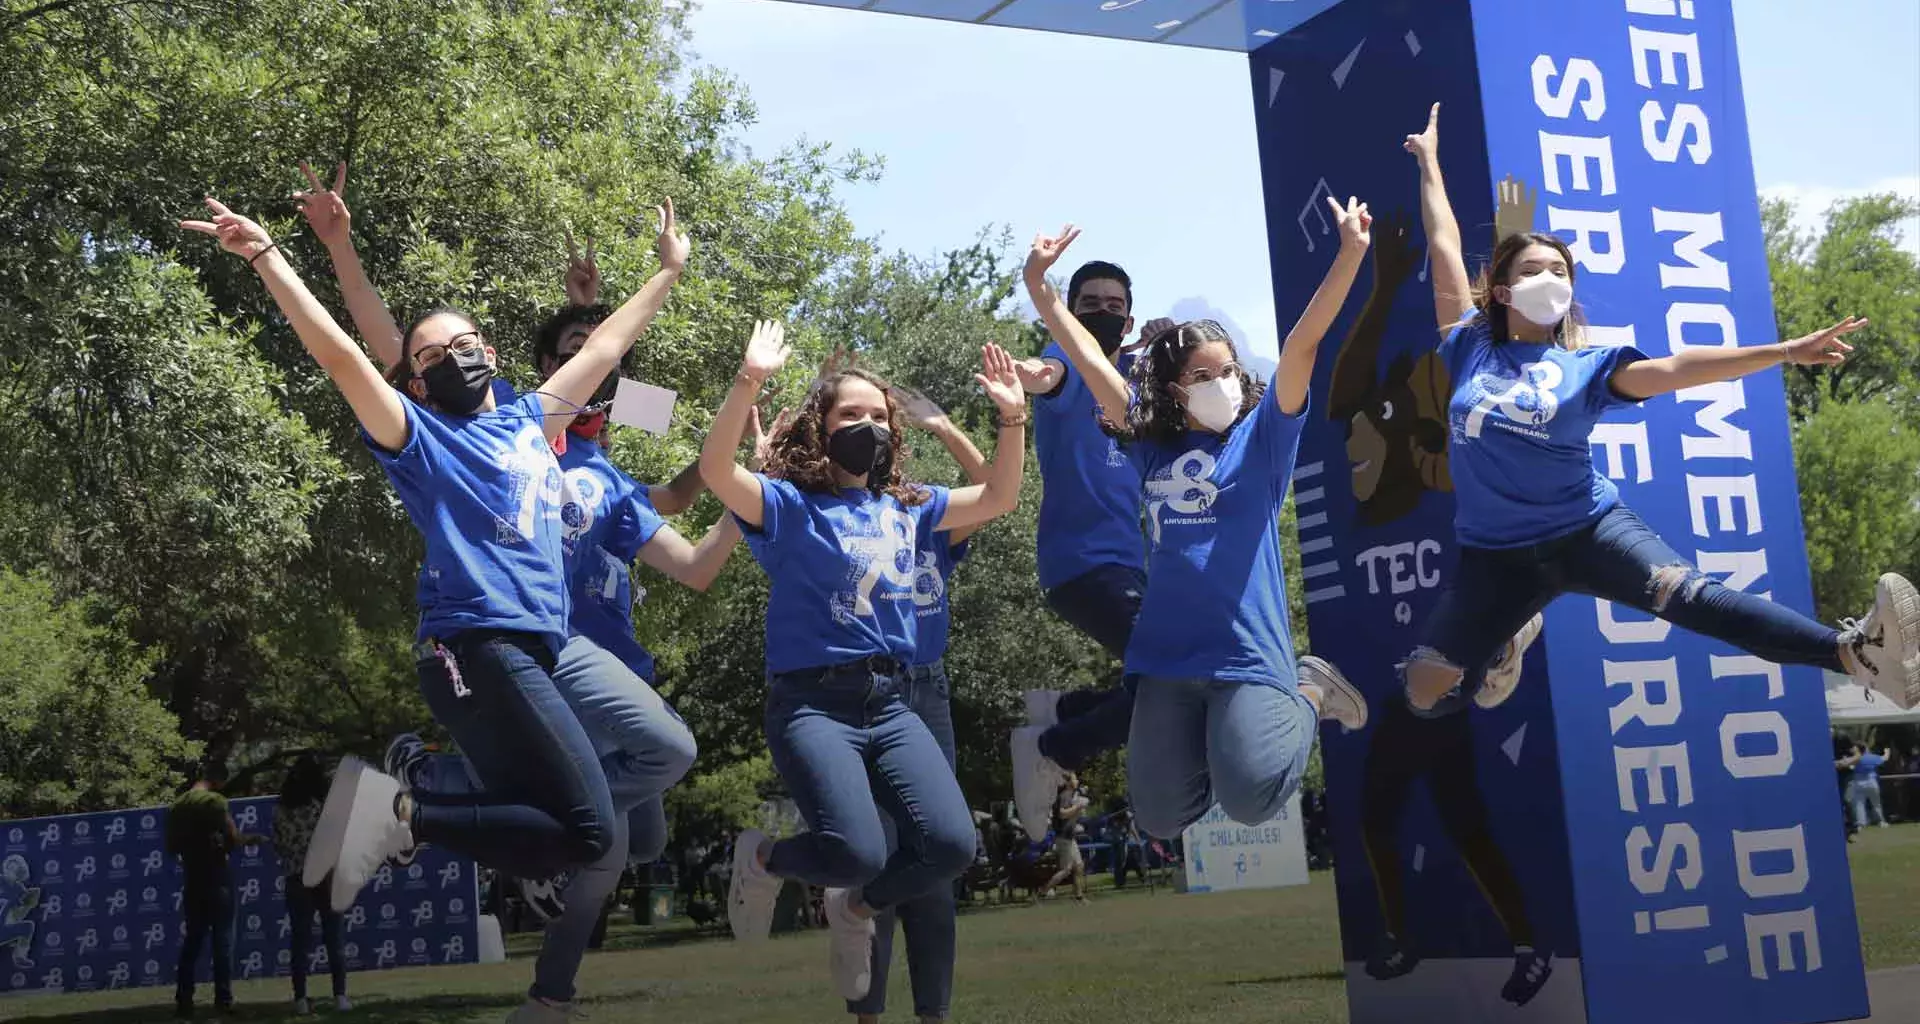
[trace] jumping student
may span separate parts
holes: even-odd
[[[1146,547],[1141,528],[1142,499],[1139,472],[1124,448],[1101,427],[1101,411],[1083,375],[1075,369],[1057,335],[1039,357],[1018,363],[1024,388],[1034,396],[1035,446],[1043,485],[1036,538],[1036,567],[1045,602],[1054,613],[1119,659],[1123,659],[1146,587]],[[1038,689],[1026,693],[1028,723],[1013,732],[1011,741],[1016,809],[1029,838],[1037,842],[1045,837],[1060,780],[1102,752],[1123,746],[1130,730],[1134,693],[1125,683],[1110,688],[1069,691]],[[1092,261],[1074,271],[1065,300],[1073,317],[1098,343],[1103,357],[1125,375],[1135,360],[1125,342],[1133,331],[1131,279],[1124,269],[1110,262]],[[1145,340],[1173,322],[1156,320],[1139,332]]]
[[[1552,971],[1552,952],[1535,948],[1517,881],[1487,832],[1485,807],[1471,775],[1472,749],[1461,715],[1470,703],[1495,704],[1522,675],[1504,672],[1497,685],[1486,669],[1516,632],[1561,593],[1575,592],[1621,603],[1778,663],[1815,665],[1847,674],[1905,706],[1920,694],[1915,644],[1920,632],[1920,603],[1910,582],[1892,573],[1879,578],[1874,609],[1861,621],[1830,628],[1772,601],[1727,587],[1688,563],[1621,501],[1615,484],[1594,469],[1588,442],[1595,423],[1611,408],[1781,365],[1834,365],[1852,349],[1841,337],[1867,324],[1852,318],[1792,342],[1737,348],[1693,348],[1655,359],[1625,346],[1590,346],[1574,291],[1574,259],[1566,243],[1553,235],[1522,231],[1501,238],[1479,280],[1470,279],[1438,162],[1438,103],[1423,132],[1404,141],[1419,166],[1437,319],[1446,333],[1438,349],[1450,372],[1449,426],[1459,563],[1403,669],[1403,699],[1388,701],[1372,748],[1393,753],[1369,760],[1363,827],[1388,930],[1368,969],[1377,978],[1399,977],[1418,964],[1404,929],[1405,901],[1394,832],[1414,777],[1428,775],[1442,819],[1515,943],[1515,967],[1501,995],[1519,1005],[1533,998]],[[1322,661],[1325,678],[1338,684],[1340,675]]]
[[[1365,723],[1366,704],[1349,686],[1320,687],[1298,678],[1288,625],[1278,517],[1291,478],[1317,347],[1343,303],[1368,249],[1370,214],[1356,199],[1342,207],[1330,199],[1342,242],[1328,274],[1283,344],[1274,383],[1267,387],[1240,365],[1232,337],[1211,320],[1184,324],[1155,336],[1134,368],[1132,389],[1049,283],[1045,275],[1079,233],[1070,226],[1054,237],[1036,236],[1024,272],[1034,305],[1108,416],[1123,411],[1129,453],[1144,474],[1149,546],[1146,595],[1126,653],[1125,666],[1136,690],[1129,745],[1129,789],[1140,826],[1160,838],[1176,836],[1217,802],[1235,820],[1254,824],[1274,817],[1298,787],[1323,718],[1357,730]]]
[[[443,799],[430,792],[403,792],[397,780],[350,757],[340,764],[315,831],[302,877],[311,886],[332,873],[331,903],[343,911],[380,862],[422,840],[438,843],[517,876],[539,878],[600,859],[610,845],[613,810],[605,777],[588,736],[552,681],[555,659],[568,637],[568,598],[562,548],[563,477],[550,444],[652,319],[684,267],[688,242],[676,231],[670,203],[660,211],[662,267],[638,294],[602,324],[541,391],[497,408],[492,383],[496,355],[470,317],[453,309],[433,311],[404,332],[392,387],[311,295],[264,229],[209,199],[216,220],[182,222],[185,228],[212,235],[257,270],[305,347],[341,390],[426,544],[417,671],[427,705],[465,753],[484,790]]]
[[[776,441],[764,474],[737,465],[734,457],[756,396],[790,356],[780,323],[757,324],[739,370],[702,449],[701,469],[708,486],[740,521],[771,584],[767,621],[767,738],[774,761],[811,831],[773,843],[759,831],[746,831],[736,843],[729,913],[736,938],[764,939],[783,877],[826,886],[834,981],[843,999],[858,1000],[870,991],[873,915],[948,884],[973,860],[974,838],[969,810],[940,744],[905,699],[917,643],[914,609],[915,552],[932,543],[929,535],[977,527],[1016,506],[1024,451],[1025,398],[1010,358],[996,345],[983,348],[980,382],[1000,413],[996,453],[985,484],[954,489],[906,483],[901,415],[882,382],[860,369],[842,370],[817,383]],[[898,849],[889,856],[882,815],[896,826]]]
[[[908,971],[917,1015],[923,1024],[946,1021],[951,1007],[956,949],[956,901],[953,885],[941,885],[876,915],[872,975],[867,996],[847,1003],[858,1024],[877,1024],[885,1010],[896,918],[905,937]],[[948,586],[956,565],[965,558],[972,529],[926,534],[927,543],[916,549],[913,600],[916,629],[915,654],[908,671],[904,700],[930,730],[950,768],[957,768],[955,737],[950,702],[950,682],[944,664],[951,622]],[[983,485],[988,481],[988,463],[977,447],[938,405],[914,390],[897,385],[891,389],[909,422],[939,439],[972,484]]]

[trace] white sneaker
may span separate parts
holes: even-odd
[[[358,893],[385,860],[413,846],[409,826],[396,817],[395,804],[400,791],[398,781],[351,756],[341,761],[319,819],[304,868],[303,876],[320,880],[332,872],[331,904],[336,912],[345,912],[352,904]]]
[[[311,1006],[308,998],[296,998],[294,1001],[294,1014],[297,1016],[306,1016],[311,1015]]]
[[[1543,630],[1543,615],[1537,613],[1510,639],[1498,658],[1485,672],[1481,687],[1474,695],[1474,702],[1483,709],[1491,709],[1505,702],[1517,688],[1522,672],[1524,655]]]
[[[1905,709],[1920,705],[1920,610],[1920,595],[1911,583],[1896,573],[1883,574],[1876,584],[1874,608],[1861,621],[1843,620],[1842,642],[1850,647],[1853,662],[1851,675],[1855,681]]]
[[[570,1003],[552,1003],[536,998],[530,997],[507,1018],[506,1024],[568,1024],[572,1021],[584,1019],[587,1015]]]
[[[335,1008],[337,1012],[350,1012],[354,1006],[348,996],[344,995],[340,995],[335,998]]]
[[[1368,720],[1368,708],[1363,695],[1329,662],[1316,656],[1308,655],[1299,660],[1298,671],[1301,682],[1318,690],[1321,698],[1319,703],[1320,719],[1338,722],[1346,731],[1357,731],[1364,728]]]
[[[1027,715],[1027,724],[1045,729],[1056,725],[1058,721],[1058,704],[1062,691],[1043,689],[1025,691],[1023,696]]]
[[[872,969],[872,949],[875,927],[873,919],[859,917],[850,909],[851,889],[827,888],[825,895],[825,910],[830,930],[831,972],[839,995],[846,1000],[853,1001],[865,998],[869,992]]]
[[[764,833],[757,829],[750,829],[740,835],[736,841],[732,864],[728,912],[729,923],[736,941],[760,941],[769,938],[774,910],[783,881],[758,863],[757,851],[766,840]]]
[[[1016,812],[1028,837],[1035,842],[1043,841],[1051,820],[1053,803],[1065,778],[1064,770],[1040,752],[1039,739],[1045,729],[1035,724],[1013,729],[1011,740]]]

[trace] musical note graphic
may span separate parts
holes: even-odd
[[[1332,193],[1324,178],[1320,178],[1304,205],[1297,221],[1307,241],[1307,248],[1310,253],[1316,251],[1315,239],[1307,224],[1309,214],[1316,219],[1319,225],[1321,238],[1330,235],[1332,226],[1321,202],[1322,196],[1331,197]]]

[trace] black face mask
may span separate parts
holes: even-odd
[[[494,374],[483,347],[477,347],[470,353],[452,352],[419,374],[426,387],[428,398],[441,410],[454,415],[471,415],[485,402]]]
[[[1125,337],[1128,318],[1126,315],[1102,310],[1076,314],[1076,318],[1099,343],[1104,353],[1110,356],[1120,348]]]
[[[887,469],[891,463],[890,430],[870,420],[842,427],[832,432],[828,439],[828,456],[833,463],[847,472],[855,475],[870,474]]]

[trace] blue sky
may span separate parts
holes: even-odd
[[[761,116],[745,141],[765,155],[803,136],[877,154],[888,162],[881,182],[846,188],[843,198],[859,229],[890,247],[927,255],[965,244],[985,225],[1008,225],[1020,241],[1071,218],[1086,230],[1074,255],[1123,263],[1135,278],[1138,317],[1214,307],[1264,353],[1277,348],[1245,57],[1236,54],[951,23],[762,0],[703,0],[691,20],[698,57],[735,74],[751,91]],[[1872,189],[1920,195],[1920,8],[1916,0],[1852,0],[1814,5],[1798,0],[1733,0],[1757,179],[1765,192],[1795,197],[1810,215],[1840,196]]]

